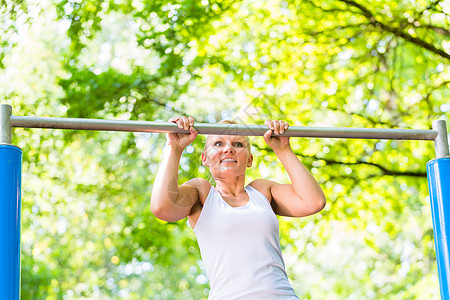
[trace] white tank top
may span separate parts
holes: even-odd
[[[242,207],[232,207],[225,202],[216,188],[211,187],[194,230],[199,246],[202,258],[210,284],[209,300],[272,300],[276,299],[295,300],[299,299],[295,294],[288,280],[284,265],[279,242],[279,226],[277,218],[273,211],[269,202],[265,196],[254,188],[248,185],[244,188],[249,196],[249,203]]]

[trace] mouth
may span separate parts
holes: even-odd
[[[232,162],[236,163],[238,162],[234,159],[230,158],[226,158],[225,160],[224,158],[221,162],[221,163]]]

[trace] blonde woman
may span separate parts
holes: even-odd
[[[271,180],[257,179],[246,185],[245,176],[246,169],[252,166],[253,159],[248,138],[243,136],[221,135],[208,135],[204,150],[201,155],[203,165],[208,168],[215,181],[215,187],[203,178],[193,178],[178,187],[178,171],[180,159],[184,148],[194,141],[198,133],[194,127],[195,121],[193,117],[178,117],[168,120],[177,124],[179,128],[189,129],[190,134],[168,134],[167,150],[154,182],[151,200],[151,209],[154,215],[163,220],[173,222],[187,217],[190,225],[196,235],[210,285],[209,300],[231,300],[235,299],[262,300],[282,299],[289,300],[298,299],[288,280],[279,244],[279,227],[276,215],[294,217],[303,217],[319,212],[325,205],[326,199],[321,187],[292,151],[289,141],[283,134],[289,126],[287,122],[267,120],[265,123],[268,129],[264,136],[265,141],[273,150],[290,177],[291,184],[281,184]],[[230,120],[220,123],[233,124]]]

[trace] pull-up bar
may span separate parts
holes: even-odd
[[[74,118],[24,117],[11,116],[11,127],[64,129],[85,130],[116,131],[136,132],[177,133],[189,133],[189,131],[178,128],[176,124],[169,122],[139,121],[109,120]],[[432,130],[388,129],[366,128],[343,128],[321,127],[300,127],[292,126],[285,132],[284,136],[296,137],[341,138],[378,139],[419,140],[434,140],[439,132]],[[267,131],[267,127],[262,125],[215,124],[203,123],[196,123],[194,126],[200,134],[218,134],[252,136],[262,136]]]
[[[116,131],[134,132],[177,133],[188,133],[188,131],[178,128],[176,124],[168,122],[112,120],[74,118],[26,117],[28,116],[11,116],[11,107],[8,105],[1,105],[1,115],[2,131],[0,143],[11,143],[11,128],[15,127],[30,128],[64,129],[81,130]],[[394,129],[376,128],[347,128],[325,127],[305,127],[291,126],[284,134],[284,136],[295,137],[328,138],[369,139],[414,140],[428,140],[436,142],[436,154],[438,158],[448,156],[448,143],[446,132],[445,121],[441,120],[437,120],[433,125],[433,130]],[[263,136],[268,127],[261,125],[212,124],[204,123],[196,123],[195,127],[200,134],[205,134],[257,136]]]
[[[1,104],[0,109],[0,190],[1,194],[0,211],[0,245],[0,294],[9,296],[8,299],[18,300],[20,296],[20,188],[22,152],[18,147],[11,145],[11,134],[12,128],[37,128],[112,131],[170,133],[188,133],[189,131],[178,128],[176,124],[168,122],[140,121],[109,120],[74,118],[60,118],[15,116],[11,116],[12,106]],[[449,291],[450,281],[450,262],[449,255],[450,243],[446,236],[450,234],[450,221],[450,163],[448,139],[445,120],[438,120],[432,123],[432,130],[365,128],[304,127],[292,126],[285,132],[284,136],[295,137],[326,138],[371,139],[406,140],[422,140],[435,141],[436,158],[427,163],[427,170],[431,203],[432,207],[434,232],[442,300],[450,300]],[[267,127],[262,125],[248,125],[196,123],[195,127],[200,134],[217,135],[229,135],[262,136],[267,131]],[[6,197],[2,194],[6,190]]]

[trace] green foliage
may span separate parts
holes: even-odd
[[[2,1],[0,12],[5,16],[0,33],[0,100],[13,105],[13,115],[102,118],[130,120],[165,120],[175,115],[193,115],[198,122],[212,123],[227,118],[246,124],[263,124],[265,118],[284,119],[297,126],[375,127],[430,129],[432,120],[441,118],[449,121],[449,5],[443,1],[378,1],[367,2],[347,0],[307,1],[97,1]],[[152,183],[164,152],[165,136],[161,134],[58,131],[15,129],[12,142],[23,149],[22,266],[22,299],[207,299],[208,287],[195,237],[185,220],[170,224],[156,219],[149,210]],[[320,139],[290,139],[293,149],[321,184],[329,202],[321,213],[302,219],[280,218],[281,243],[293,287],[302,299],[439,299],[439,294],[425,165],[434,155],[433,143],[397,141]],[[285,183],[289,180],[273,154],[258,136],[252,139],[255,161],[247,180],[262,177]],[[180,166],[179,183],[194,177],[208,177],[199,157],[203,144],[200,136],[184,153]]]

